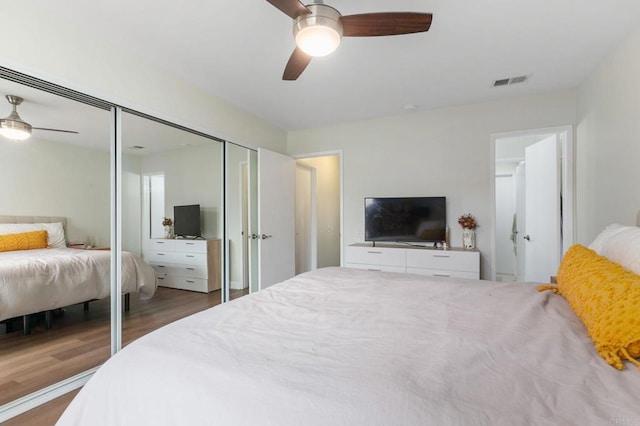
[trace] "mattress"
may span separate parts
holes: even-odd
[[[105,298],[110,295],[110,252],[99,250],[80,250],[68,248],[50,248],[46,249],[13,251],[0,253],[0,320],[67,306],[86,301]],[[157,288],[153,269],[139,257],[129,252],[122,252],[122,281],[123,293],[141,292],[141,297],[151,297]]]
[[[172,323],[135,341],[106,362],[87,383],[60,418],[58,425],[509,425],[610,424],[618,419],[638,419],[640,375],[633,367],[619,372],[600,359],[584,328],[563,298],[549,292],[541,293],[531,284],[436,278],[338,268],[328,268],[301,275],[264,290]]]

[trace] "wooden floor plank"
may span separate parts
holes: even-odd
[[[20,330],[0,336],[0,405],[102,364],[110,355],[110,304],[109,299],[91,302],[89,312],[84,312],[82,305],[76,305],[65,309],[63,314],[55,316],[52,330],[45,330],[43,318],[33,325],[32,333],[26,337]],[[220,290],[207,294],[160,287],[153,298],[145,300],[140,300],[132,295],[130,311],[123,314],[123,345],[169,323],[220,303]]]

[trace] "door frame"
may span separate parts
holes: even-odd
[[[562,173],[562,201],[561,205],[562,211],[562,253],[564,254],[570,246],[574,244],[576,232],[575,201],[576,194],[575,187],[575,129],[573,125],[558,126],[490,134],[490,173],[492,183],[490,189],[491,235],[491,255],[490,270],[488,276],[492,281],[496,279],[496,247],[495,234],[496,224],[495,220],[496,212],[495,200],[496,196],[495,185],[495,161],[496,141],[500,139],[541,134],[565,134],[566,138],[561,143]]]
[[[340,216],[339,220],[340,226],[339,232],[340,248],[340,265],[345,266],[344,255],[345,250],[344,247],[344,235],[343,231],[344,227],[344,171],[343,150],[331,150],[329,151],[325,151],[305,153],[297,154],[292,156],[294,160],[330,156],[337,156],[339,161],[340,185],[340,204],[339,208]],[[317,230],[317,223],[313,225]],[[317,217],[315,217],[316,221]]]
[[[310,237],[306,242],[309,246],[310,266],[311,270],[317,269],[318,257],[317,218],[317,169],[302,163],[298,163],[296,159],[296,168],[306,169],[310,174],[310,183],[309,187],[310,203],[309,219]],[[295,202],[297,206],[297,185],[298,181],[296,176],[296,197]],[[296,208],[296,226],[297,224],[297,210]],[[298,239],[296,234],[296,241]]]

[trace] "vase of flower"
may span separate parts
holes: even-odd
[[[463,247],[466,249],[474,249],[476,245],[476,234],[474,229],[469,229],[465,228],[462,232]]]
[[[171,239],[174,237],[173,232],[173,223],[171,219],[172,218],[164,218],[162,224],[164,228],[164,238],[167,239]]]
[[[461,216],[458,220],[458,222],[461,226],[463,228],[462,233],[462,244],[465,249],[474,249],[476,246],[476,233],[475,229],[479,226],[474,216],[470,214],[466,214]]]

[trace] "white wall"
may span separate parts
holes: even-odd
[[[108,150],[88,149],[73,145],[45,141],[34,136],[26,141],[16,142],[0,137],[0,180],[2,184],[0,210],[0,215],[14,215],[63,216],[67,218],[67,242],[86,242],[88,237],[95,246],[108,247],[110,240],[110,161]]]
[[[316,213],[317,223],[317,267],[340,266],[340,160],[337,155],[302,159],[296,160],[300,163],[305,164],[316,169],[317,197],[316,203],[317,209]]]
[[[599,66],[579,88],[577,98],[577,189],[578,243],[589,244],[600,230],[610,223],[634,224],[637,211],[640,207],[640,168],[638,164],[640,151],[640,28],[630,34],[622,43],[607,56]]]
[[[69,23],[56,18],[38,6],[38,2],[21,1],[17,2],[3,2],[0,23],[5,34],[10,34],[13,42],[4,44],[0,58],[0,65],[37,76],[121,104],[158,116],[207,131],[216,136],[233,141],[247,143],[281,152],[286,150],[286,137],[285,132],[243,111],[160,69],[140,56],[115,47],[107,41],[93,37]]]
[[[346,245],[363,240],[363,200],[365,196],[447,196],[448,223],[451,228],[451,244],[461,246],[461,231],[456,221],[461,214],[472,213],[479,220],[478,247],[482,253],[482,278],[491,276],[490,246],[491,236],[494,232],[490,225],[491,195],[494,178],[491,173],[491,135],[497,133],[570,124],[575,122],[575,91],[569,90],[542,95],[514,98],[491,102],[419,112],[335,126],[289,132],[287,150],[293,155],[342,149],[344,174],[344,241]]]
[[[149,173],[163,173],[165,177],[165,217],[173,218],[173,207],[179,205],[200,204],[201,210],[202,236],[206,238],[222,238],[223,233],[222,224],[222,143],[211,141],[204,144],[142,157],[140,161],[140,170],[142,174]]]

